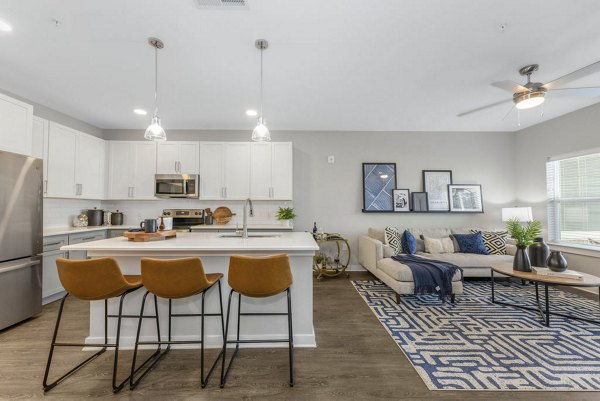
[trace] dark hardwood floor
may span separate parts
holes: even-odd
[[[346,278],[322,279],[314,284],[315,326],[318,349],[296,349],[296,386],[290,389],[287,384],[287,349],[243,349],[239,354],[225,389],[218,388],[218,377],[214,376],[206,389],[199,388],[199,351],[173,350],[134,392],[126,390],[114,396],[110,389],[112,353],[108,352],[45,395],[41,385],[49,344],[59,303],[47,304],[42,315],[10,329],[0,332],[0,400],[44,398],[54,400],[108,399],[159,400],[384,400],[600,400],[600,393],[522,392],[481,392],[429,391],[409,362]],[[88,303],[71,299],[63,318],[64,337],[79,341],[85,336],[88,324]],[[55,366],[59,370],[63,370],[84,356],[82,352],[61,350]],[[124,352],[121,367],[127,369],[131,352]],[[352,273],[351,278],[367,278],[365,273]],[[206,353],[209,359],[217,355],[213,349]]]

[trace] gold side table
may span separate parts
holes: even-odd
[[[317,235],[315,239],[320,249],[313,258],[313,270],[316,275],[316,277],[319,281],[323,276],[332,277],[336,277],[346,272],[346,277],[350,277],[346,270],[350,262],[351,252],[350,247],[347,240],[338,233],[329,233],[327,234]]]

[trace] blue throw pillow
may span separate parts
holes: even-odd
[[[405,230],[402,236],[401,243],[402,241],[402,247],[405,253],[410,254],[415,254],[416,252],[417,245],[415,237],[407,230]]]
[[[467,253],[487,255],[489,254],[484,244],[482,235],[481,231],[473,234],[453,234],[453,235],[457,242],[461,253]]]

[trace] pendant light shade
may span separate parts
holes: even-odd
[[[161,120],[158,114],[158,49],[162,49],[164,47],[164,43],[160,39],[154,38],[149,38],[148,43],[154,48],[155,52],[155,110],[152,119],[151,124],[147,128],[143,137],[148,140],[159,141],[166,141],[166,134],[164,130],[161,125]]]
[[[257,39],[255,42],[255,47],[260,50],[260,113],[257,122],[257,124],[252,133],[252,137],[251,137],[253,141],[270,141],[271,139],[270,132],[263,117],[263,51],[268,48],[268,41],[264,39]]]

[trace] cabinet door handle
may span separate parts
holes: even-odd
[[[92,236],[90,237],[86,237],[82,238],[82,241],[87,241],[95,239],[97,237]]]
[[[224,198],[227,198],[227,187],[225,187],[224,190]]]
[[[178,172],[180,173],[182,172],[181,167],[181,163],[180,161],[176,162],[178,163]]]
[[[131,187],[131,197],[134,198],[134,191],[135,187]]]
[[[79,191],[79,195],[82,195],[83,189],[82,191],[83,185],[84,184],[79,184],[80,188]]]
[[[175,160],[174,165],[175,172],[178,172],[178,162],[176,161]]]
[[[274,188],[272,187],[270,187],[270,198],[274,198],[275,197],[274,194]]]
[[[48,180],[44,180],[43,183],[43,193],[46,194],[47,194],[48,182]]]
[[[62,244],[62,241],[58,241],[56,242],[45,243],[42,245],[47,246],[52,246]]]

